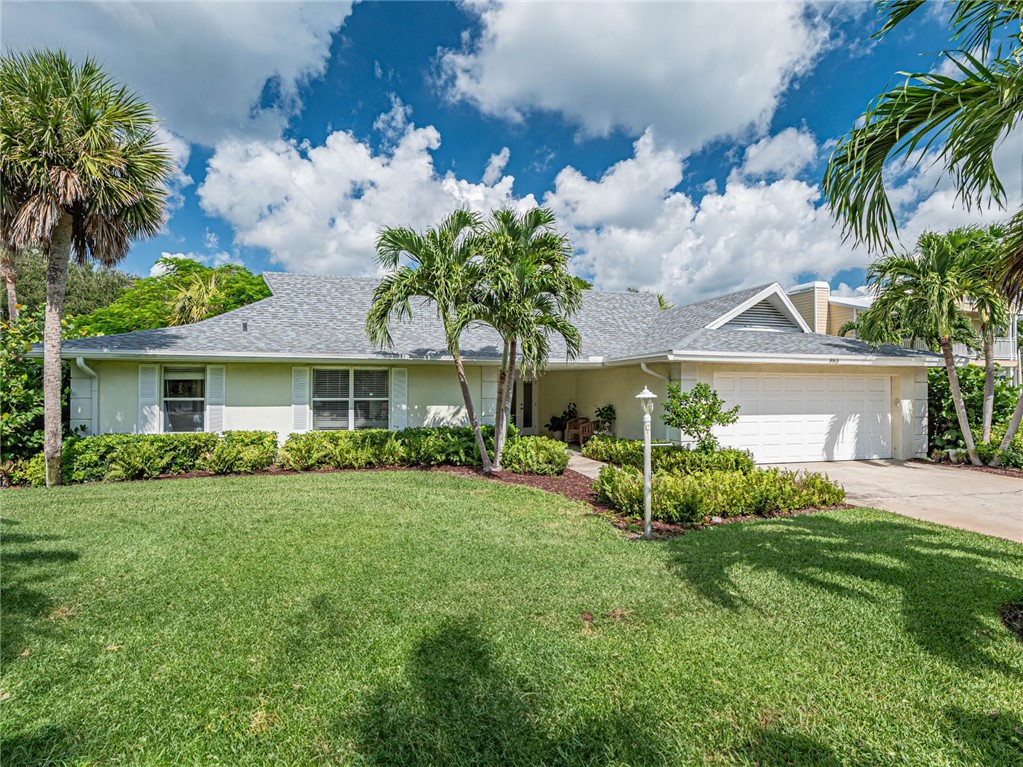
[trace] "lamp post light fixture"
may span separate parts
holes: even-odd
[[[644,415],[643,420],[644,446],[644,538],[648,540],[652,539],[652,493],[651,486],[652,482],[651,457],[651,415],[653,411],[655,395],[645,385],[643,391],[635,397],[640,401]]]

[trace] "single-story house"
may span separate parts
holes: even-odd
[[[583,337],[581,355],[569,359],[561,342],[554,343],[548,371],[536,380],[516,383],[514,419],[523,433],[544,433],[543,424],[573,401],[584,417],[608,402],[616,407],[615,434],[630,438],[641,437],[641,409],[634,396],[648,385],[663,404],[667,382],[710,383],[727,402],[741,405],[739,423],[719,431],[723,443],[750,449],[761,463],[922,456],[927,454],[927,368],[941,363],[934,354],[898,347],[873,348],[862,342],[813,332],[783,289],[773,283],[662,311],[655,296],[642,293],[587,291],[574,321]],[[363,327],[376,279],[266,273],[273,296],[197,324],[67,341],[62,350],[72,369],[72,426],[88,434],[261,429],[286,434],[319,429],[398,428],[466,423],[461,394],[439,321],[429,304],[418,307],[410,323],[392,322],[393,348],[380,350],[371,344]],[[497,333],[483,325],[469,329],[461,340],[467,373],[481,421],[493,423],[501,348]],[[681,439],[655,417],[654,440]]]

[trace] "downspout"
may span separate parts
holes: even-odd
[[[77,367],[91,378],[91,389],[90,394],[91,416],[92,434],[95,435],[99,434],[99,423],[98,418],[99,412],[98,389],[98,377],[95,371],[86,364],[83,357],[79,356],[74,360]]]

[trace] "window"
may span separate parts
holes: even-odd
[[[205,368],[180,368],[166,367],[163,371],[163,431],[167,433],[180,432],[203,432],[205,427]]]
[[[312,428],[318,430],[389,428],[389,371],[385,369],[323,369],[313,371],[312,411],[313,417]]]

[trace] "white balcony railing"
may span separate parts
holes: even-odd
[[[994,358],[1001,361],[1017,359],[1016,339],[1001,337],[997,337],[994,341]],[[983,348],[971,351],[965,344],[953,344],[953,354],[958,357],[963,357],[971,359],[983,359]]]

